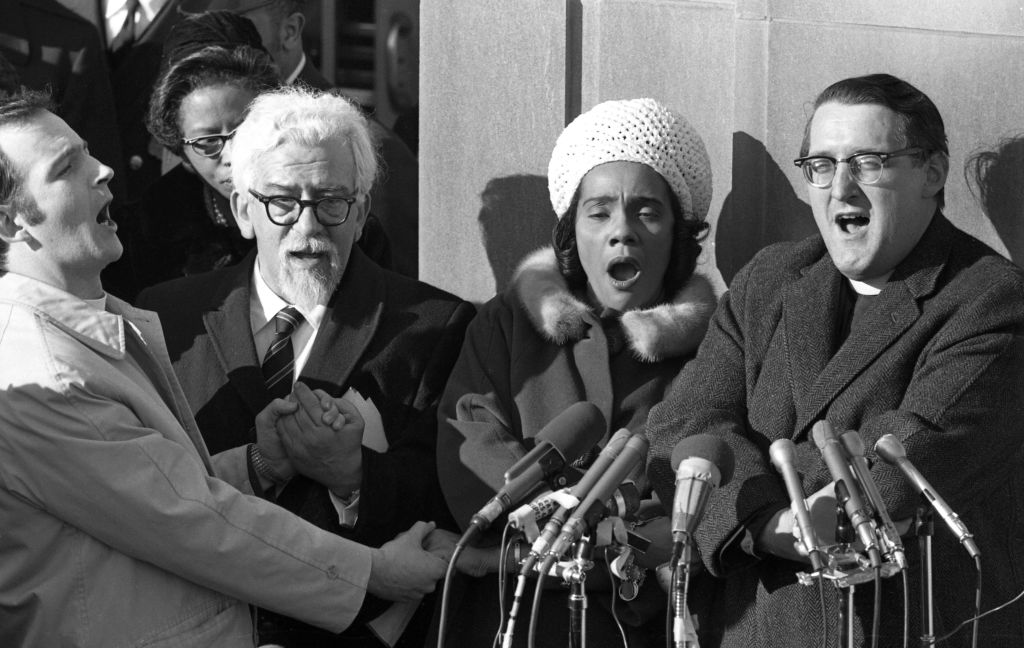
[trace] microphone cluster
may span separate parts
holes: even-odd
[[[866,564],[850,566],[850,549],[842,544],[827,547],[822,545],[812,524],[796,463],[795,446],[789,439],[779,439],[772,443],[769,450],[771,462],[783,478],[803,544],[815,574],[836,580],[838,585],[854,584],[870,577],[868,570],[879,569],[884,577],[907,568],[907,558],[898,530],[887,509],[872,475],[865,453],[865,444],[858,432],[851,430],[837,436],[829,421],[817,421],[812,428],[812,437],[837,487],[837,499],[867,556]],[[875,443],[874,451],[881,460],[900,469],[915,488],[935,509],[972,556],[978,556],[977,547],[963,523],[906,457],[905,449],[894,435],[886,434]],[[808,585],[812,582],[810,576],[801,573],[801,581]]]

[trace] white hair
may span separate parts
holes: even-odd
[[[239,127],[233,140],[231,156],[233,183],[236,191],[243,193],[251,187],[261,159],[266,153],[286,143],[295,143],[306,146],[316,146],[331,139],[346,142],[351,146],[356,168],[355,191],[363,195],[369,192],[377,175],[378,165],[376,149],[370,133],[369,123],[358,106],[341,96],[298,86],[291,86],[260,94],[250,105],[246,118]]]

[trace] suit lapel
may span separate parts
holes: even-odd
[[[266,406],[270,399],[265,386],[251,331],[249,306],[250,296],[250,278],[254,266],[255,252],[244,261],[226,272],[221,288],[203,316],[203,321],[217,359],[230,384],[235,388],[254,416]]]
[[[353,371],[378,329],[387,296],[386,286],[382,273],[368,271],[369,260],[354,246],[341,283],[330,301],[327,314],[316,336],[312,350],[299,378],[312,388],[318,387],[335,395],[340,396]]]
[[[823,352],[827,361],[820,371],[806,374],[805,382],[810,381],[806,391],[799,392],[796,398],[797,436],[802,437],[813,423],[822,417],[832,402],[859,375],[898,340],[921,316],[920,300],[934,292],[937,281],[947,259],[952,238],[952,227],[938,211],[921,240],[903,263],[895,269],[884,289],[836,354],[827,360],[827,355],[834,346],[835,326],[829,325],[828,345],[821,349],[815,349],[815,362],[820,362]],[[822,323],[835,322],[837,317],[838,289],[845,280],[825,258],[815,268],[826,265],[830,270],[835,287],[829,291],[829,301],[824,309],[816,308],[805,310],[800,316],[812,315],[823,310],[827,319],[817,320]],[[800,361],[800,350],[791,345],[789,351],[795,369]],[[810,322],[794,322],[804,333],[809,332]],[[808,363],[805,368],[810,370],[815,367]]]
[[[806,409],[808,403],[812,401],[816,382],[829,362],[836,344],[836,332],[834,324],[840,292],[843,288],[840,276],[826,254],[822,259],[808,268],[803,278],[792,285],[784,295],[783,311],[785,319],[786,354],[788,363],[794,402],[798,413]]]

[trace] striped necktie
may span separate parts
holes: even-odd
[[[272,321],[275,326],[275,335],[271,344],[266,353],[261,367],[267,389],[272,398],[283,398],[289,394],[292,388],[292,382],[294,362],[294,352],[291,342],[291,336],[304,319],[300,312],[293,306],[288,306],[276,313]]]

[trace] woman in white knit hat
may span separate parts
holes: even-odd
[[[623,428],[642,433],[649,409],[661,400],[672,378],[696,351],[716,302],[708,281],[694,272],[711,197],[711,167],[701,138],[680,115],[651,98],[601,103],[574,120],[557,139],[548,170],[550,196],[556,217],[552,246],[529,255],[518,268],[509,289],[486,304],[471,325],[439,410],[438,472],[447,503],[462,529],[504,483],[503,473],[530,449],[539,430],[574,402],[589,401],[597,405],[605,417],[604,439],[575,465],[584,471],[611,434]],[[447,646],[488,646],[500,623],[496,576],[478,578],[461,577],[451,588],[447,629]],[[643,646],[664,636],[664,595],[650,578],[632,603],[614,602],[632,646]],[[599,561],[588,574],[587,636],[592,645],[622,645],[611,610],[613,596],[604,562]],[[543,595],[536,646],[566,646],[568,623],[565,588],[556,584]],[[529,588],[519,615],[515,645],[525,646],[533,587]],[[667,545],[667,524],[656,522],[635,530]],[[479,544],[498,545],[504,518],[495,522]],[[648,567],[668,559],[650,551]],[[647,493],[640,466],[641,490]]]

